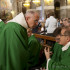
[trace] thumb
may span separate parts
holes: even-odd
[[[48,52],[50,52],[50,48],[48,46]]]

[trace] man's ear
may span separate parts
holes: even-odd
[[[28,21],[29,17],[26,17],[26,21]]]
[[[70,37],[68,35],[67,40],[69,43],[70,41]]]

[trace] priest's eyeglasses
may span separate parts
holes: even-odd
[[[55,38],[55,40],[60,40],[60,38]]]
[[[67,36],[69,35],[64,35],[60,34],[60,36]]]
[[[38,23],[38,20],[34,20],[35,23]]]

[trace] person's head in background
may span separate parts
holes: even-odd
[[[70,18],[68,18],[68,21],[70,21]]]
[[[32,29],[28,28],[27,31],[28,36],[29,38],[32,34]]]
[[[64,18],[63,21],[63,25],[66,26],[68,25],[68,18]]]
[[[28,27],[33,28],[37,26],[38,25],[39,15],[37,11],[27,11],[25,15],[25,19],[28,25]]]
[[[62,27],[61,31],[61,35],[59,44],[60,44],[65,46],[69,41],[70,43],[70,26],[64,26],[66,27]]]
[[[61,19],[57,18],[57,21],[60,22],[60,20]]]
[[[63,25],[63,19],[60,19],[60,25]]]
[[[58,29],[57,27],[53,33],[53,37],[54,36],[57,43],[61,42],[60,41],[60,37],[61,31],[61,27],[58,27]]]
[[[68,25],[66,26],[70,26],[70,18],[68,18]]]
[[[70,26],[70,18],[65,18],[64,22],[66,23],[63,23],[65,27],[66,26]],[[66,21],[65,22],[65,20],[66,20]]]
[[[50,16],[55,16],[54,13],[55,12],[50,12]]]
[[[50,17],[50,16],[49,12],[46,16],[46,19]]]

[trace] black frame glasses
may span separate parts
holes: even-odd
[[[67,36],[69,35],[64,35],[60,34],[60,36]]]
[[[60,40],[60,38],[55,38],[55,40]]]
[[[38,23],[38,20],[34,20],[35,23]]]

